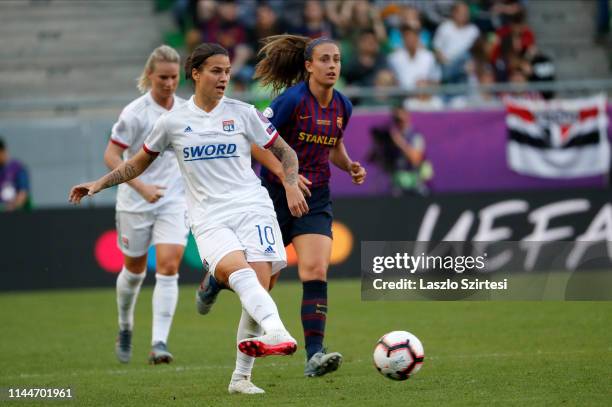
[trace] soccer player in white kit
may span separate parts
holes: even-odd
[[[118,187],[116,207],[116,221],[118,236],[118,245],[124,256],[124,265],[117,279],[116,287],[119,322],[119,332],[115,348],[116,355],[120,362],[127,363],[131,359],[132,349],[131,343],[135,305],[141,285],[146,276],[147,254],[150,244],[156,247],[156,279],[152,303],[153,316],[152,333],[152,349],[149,356],[150,364],[170,363],[173,357],[167,348],[167,341],[178,298],[178,270],[187,240],[188,232],[184,186],[175,153],[166,151],[142,175]],[[116,168],[142,150],[143,142],[161,115],[184,104],[185,100],[175,95],[180,69],[180,56],[173,48],[164,45],[157,48],[150,54],[138,83],[139,90],[144,93],[125,107],[113,127],[109,143],[104,155],[105,162],[110,169]]]
[[[77,185],[70,190],[69,200],[74,203],[103,189],[131,180],[147,169],[159,154],[171,149],[176,153],[186,185],[187,204],[191,229],[195,237],[202,261],[208,265],[216,280],[227,285],[239,296],[243,309],[237,335],[239,358],[228,389],[230,393],[264,393],[249,380],[254,357],[273,355],[289,355],[295,352],[297,343],[284,327],[275,304],[268,292],[271,276],[286,265],[286,255],[271,199],[251,167],[251,143],[270,149],[281,161],[285,175],[285,189],[291,214],[298,217],[308,213],[308,206],[298,186],[298,166],[297,155],[278,134],[273,125],[251,105],[224,97],[225,90],[228,85],[231,67],[227,51],[218,44],[205,43],[196,48],[185,63],[186,76],[195,82],[195,94],[185,105],[162,115],[145,141],[143,150],[108,174],[95,181]]]

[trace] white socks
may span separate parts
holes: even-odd
[[[237,332],[237,342],[240,342],[241,340],[262,335],[262,329],[251,317],[245,309],[243,308]],[[231,379],[232,381],[236,381],[250,378],[255,359],[255,358],[247,355],[238,350],[236,351],[236,366]]]
[[[167,276],[156,273],[156,282],[152,299],[153,320],[152,331],[152,345],[158,342],[162,342],[167,343],[169,333],[178,300],[178,274]]]
[[[178,274],[171,276],[165,276],[160,274],[156,274],[156,282],[153,294],[153,311],[152,344],[160,341],[166,343],[167,341],[178,299]],[[135,305],[142,283],[146,276],[146,271],[138,274],[131,272],[124,266],[117,278],[116,289],[119,320],[119,328],[122,330],[133,330]]]
[[[253,319],[256,322],[261,326],[266,333],[273,330],[286,330],[281,320],[276,306],[272,298],[266,290],[262,287],[257,278],[255,271],[251,267],[233,272],[229,277],[229,285],[239,297],[243,307]]]
[[[146,275],[146,270],[138,274],[130,272],[124,265],[117,278],[116,286],[119,326],[121,330],[133,330],[134,311],[136,300],[143,281]]]

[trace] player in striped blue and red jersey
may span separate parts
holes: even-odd
[[[331,257],[333,216],[329,189],[330,171],[330,162],[350,175],[354,183],[363,184],[367,172],[359,163],[351,160],[343,144],[344,133],[352,112],[350,100],[333,88],[340,74],[340,49],[334,41],[328,38],[313,39],[291,35],[280,35],[268,38],[260,52],[261,59],[256,68],[255,78],[277,91],[286,88],[262,114],[270,120],[281,136],[297,152],[300,166],[301,187],[307,197],[309,212],[300,218],[292,216],[288,210],[280,162],[265,150],[254,147],[253,157],[264,165],[262,172],[263,182],[273,201],[285,245],[293,244],[298,258],[298,273],[303,285],[301,313],[307,356],[305,375],[309,377],[320,376],[334,371],[341,365],[342,355],[337,352],[326,353],[323,344],[327,311],[327,272]]]
[[[328,185],[330,177],[330,171],[329,162],[330,150],[340,144],[344,131],[352,112],[351,102],[339,92],[334,90],[329,103],[324,109],[319,103],[306,82],[301,82],[288,89],[275,99],[270,107],[265,110],[263,114],[272,122],[282,136],[294,149],[298,155],[300,163],[300,174],[310,181],[312,189]],[[261,177],[268,183],[281,184],[280,179],[268,168],[262,167]]]

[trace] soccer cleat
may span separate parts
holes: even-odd
[[[223,287],[220,286],[216,281],[210,272],[207,269],[204,277],[199,287],[196,292],[196,303],[197,309],[200,314],[205,315],[209,313],[217,298],[219,293]]]
[[[132,353],[131,338],[132,340],[132,331],[125,329],[127,330],[120,330],[116,339],[115,349],[115,353],[118,360],[122,363],[127,363],[130,361]]]
[[[262,394],[266,392],[255,385],[248,379],[243,379],[241,380],[231,381],[228,387],[228,392],[231,394]]]
[[[285,330],[279,330],[277,331],[271,331],[264,335],[257,337],[249,338],[242,340],[238,343],[238,347],[241,352],[249,356],[256,357],[261,357],[275,355],[292,355],[297,349],[297,341]]]
[[[325,349],[321,352],[315,353],[306,363],[304,371],[304,375],[308,377],[314,377],[321,376],[335,371],[341,366],[343,356],[337,352],[325,353]]]
[[[167,345],[163,342],[157,342],[153,345],[148,359],[150,364],[155,364],[155,365],[164,363],[168,364],[173,361],[173,357],[171,353],[167,349]]]

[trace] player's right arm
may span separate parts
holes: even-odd
[[[102,190],[131,180],[137,177],[147,169],[156,157],[143,149],[127,161],[122,163],[112,171],[95,181],[81,184],[72,187],[69,196],[69,201],[76,204],[80,203],[81,199],[86,196],[92,196]]]
[[[148,203],[155,203],[163,196],[165,187],[156,185],[146,184],[136,178],[127,182],[130,186],[144,198]],[[122,156],[125,149],[124,147],[110,141],[109,142],[104,154],[104,159],[105,163],[110,170],[115,169],[123,163],[123,158]]]

